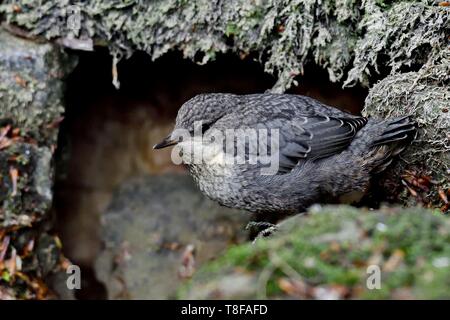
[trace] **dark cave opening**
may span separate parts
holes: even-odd
[[[184,168],[171,164],[169,151],[155,153],[150,147],[167,134],[173,124],[178,108],[186,101],[197,94],[208,92],[227,92],[240,94],[265,92],[274,85],[275,79],[264,72],[263,68],[259,63],[249,59],[243,60],[233,55],[221,55],[214,61],[202,66],[186,60],[178,53],[169,53],[153,63],[145,53],[136,53],[130,59],[120,62],[118,66],[120,89],[116,90],[112,84],[111,58],[106,49],[98,49],[94,53],[75,52],[80,61],[67,81],[65,118],[61,125],[57,150],[54,209],[57,220],[57,230],[62,240],[64,253],[73,263],[80,265],[85,275],[81,290],[77,294],[78,299],[102,299],[106,297],[105,288],[96,278],[93,267],[98,252],[102,246],[100,234],[101,216],[108,206],[115,188],[129,177],[145,174],[184,173]],[[356,114],[362,109],[368,90],[357,87],[343,90],[340,84],[331,83],[326,72],[318,67],[312,66],[305,69],[305,75],[298,78],[299,86],[291,89],[287,92],[310,96],[330,105],[335,106]]]

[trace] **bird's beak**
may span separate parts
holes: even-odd
[[[153,149],[159,149],[174,145],[178,143],[179,142],[171,139],[171,134],[168,135],[168,136],[164,138],[161,142],[158,143],[153,146]]]

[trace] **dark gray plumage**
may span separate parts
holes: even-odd
[[[203,124],[202,130],[206,136],[214,129],[223,132],[227,129],[256,128],[279,129],[279,158],[280,168],[276,175],[261,175],[262,164],[238,164],[228,165],[221,162],[211,161],[198,164],[188,164],[191,173],[199,187],[207,196],[225,206],[239,208],[259,213],[275,212],[286,213],[295,213],[302,212],[313,203],[327,203],[361,196],[367,191],[371,176],[384,170],[391,162],[394,156],[401,152],[416,136],[416,124],[408,117],[396,118],[384,120],[354,116],[304,96],[284,94],[260,94],[244,95],[222,94],[201,94],[186,102],[178,112],[175,129],[183,128],[193,132],[195,122],[201,120]],[[159,148],[178,143],[179,137],[173,133],[154,148]],[[215,143],[207,139],[203,146]]]

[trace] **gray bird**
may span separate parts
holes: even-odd
[[[176,145],[175,155],[179,154],[181,161],[187,164],[191,174],[203,193],[224,206],[243,209],[257,213],[274,213],[292,214],[302,212],[315,203],[354,202],[361,198],[367,191],[371,177],[384,170],[392,161],[416,136],[416,124],[408,116],[383,120],[356,116],[323,104],[309,97],[287,94],[257,94],[245,95],[223,94],[201,94],[186,102],[179,110],[174,131],[160,143],[154,146],[155,149]],[[254,136],[248,135],[245,141],[236,135],[229,150],[223,140],[217,139],[218,134],[232,129],[268,130],[267,141],[278,131],[277,143],[267,148],[267,156],[277,156],[279,169],[273,174],[263,174],[261,169],[269,166],[266,161],[250,162],[251,157],[262,155],[249,142]],[[244,163],[225,161],[229,155],[236,156],[239,149],[245,152]],[[192,154],[199,151],[204,154],[202,161],[192,161]],[[202,134],[201,139],[194,135],[195,131]]]

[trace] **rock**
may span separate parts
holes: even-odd
[[[184,167],[174,165],[170,158],[171,149],[167,148],[164,152],[156,152],[150,147],[163,139],[173,128],[172,117],[157,115],[168,108],[166,104],[157,105],[138,103],[132,103],[108,94],[102,99],[93,99],[77,98],[76,102],[69,103],[64,124],[64,133],[59,141],[57,159],[56,157],[55,199],[53,208],[57,216],[57,228],[64,246],[64,252],[77,265],[88,267],[92,266],[100,248],[100,217],[105,212],[114,191],[121,183],[135,176],[149,174],[159,174],[177,170],[185,171]],[[75,74],[81,70],[76,69],[68,87],[68,96],[78,95],[78,92],[95,91],[97,95],[100,90],[96,88],[88,89],[85,85],[80,87],[77,82],[83,82],[84,77],[90,77],[91,68],[82,65],[78,67],[88,69],[81,78]],[[91,95],[86,93],[87,98]]]
[[[48,148],[24,143],[17,143],[0,152],[0,167],[2,179],[2,184],[0,187],[0,201],[2,205],[0,212],[0,224],[3,228],[15,226],[28,226],[41,219],[47,214],[52,202],[52,183],[53,171],[51,165],[52,154]],[[16,159],[14,162],[9,159]]]
[[[56,142],[57,130],[57,125],[64,111],[63,101],[63,78],[74,68],[76,60],[70,58],[57,46],[47,43],[40,43],[15,37],[0,29],[0,41],[1,45],[0,54],[0,119],[11,121],[14,127],[20,127],[22,136],[27,135],[49,147]]]
[[[185,299],[240,299],[245,292],[245,298],[320,299],[398,298],[433,299],[450,297],[450,221],[438,212],[419,208],[385,208],[371,211],[344,206],[328,206],[321,208],[312,208],[307,216],[295,216],[279,223],[279,231],[269,238],[258,239],[255,244],[244,244],[228,249],[224,255],[200,268],[189,283],[182,286],[178,292],[178,297]],[[380,272],[380,289],[369,289],[367,284],[378,267]],[[232,291],[224,283],[223,279],[242,279],[235,282]]]
[[[17,225],[21,226],[28,225],[34,221],[39,220],[47,213],[52,201],[52,194],[53,168],[51,164],[58,131],[57,124],[64,110],[62,102],[63,96],[63,78],[73,65],[65,54],[61,52],[59,48],[49,44],[40,44],[35,42],[14,37],[4,31],[0,31],[0,127],[3,133],[0,143],[0,160],[1,194],[0,225],[7,226]]]
[[[217,256],[230,245],[243,242],[248,238],[245,227],[251,215],[247,213],[222,207],[205,198],[196,187],[188,175],[174,175],[146,176],[133,179],[123,184],[114,195],[109,208],[102,218],[102,234],[104,248],[97,260],[95,269],[98,278],[106,286],[109,298],[154,299],[165,299],[173,296],[178,285],[195,274],[196,269],[207,261]]]
[[[438,62],[424,65],[419,71],[389,76],[380,81],[371,89],[367,98],[363,114],[382,118],[406,115],[411,115],[419,124],[419,133],[417,139],[401,154],[401,161],[396,162],[384,175],[384,180],[380,182],[389,189],[386,193],[399,196],[390,201],[400,201],[414,205],[418,202],[424,202],[437,207],[444,206],[442,211],[449,211],[450,207],[446,206],[438,194],[440,190],[450,190],[450,112],[449,108],[450,94],[449,78],[450,70],[450,49],[439,52]],[[419,183],[420,175],[428,176],[436,182],[430,185],[419,186],[414,182],[404,177],[408,169]],[[402,179],[408,183],[408,187],[414,189],[416,193],[422,193],[419,197],[415,196],[411,197],[411,192],[396,192],[388,186],[397,186]]]
[[[39,43],[13,36],[0,29],[0,243],[5,244],[2,260],[11,262],[7,268],[3,262],[0,267],[0,286],[3,292],[8,292],[19,298],[45,298],[48,291],[41,279],[59,268],[61,246],[57,244],[57,238],[48,234],[49,210],[52,204],[53,194],[53,151],[56,146],[58,127],[63,111],[63,77],[73,68],[74,62],[56,46],[48,43]],[[23,273],[21,277],[16,274],[17,270]]]

